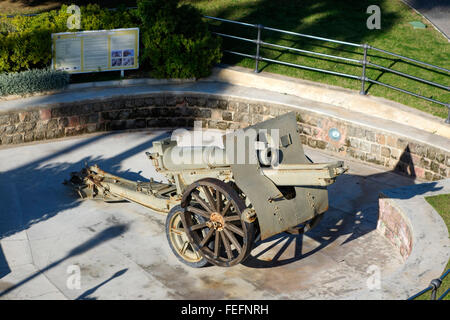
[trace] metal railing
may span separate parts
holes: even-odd
[[[379,85],[398,91],[441,105],[447,107],[448,111],[448,116],[445,122],[450,124],[450,103],[441,101],[431,98],[391,85],[369,78],[366,74],[366,67],[368,66],[380,69],[389,72],[414,80],[449,91],[450,87],[442,84],[420,78],[415,76],[373,63],[368,60],[368,50],[374,50],[389,55],[417,64],[445,72],[450,74],[450,70],[448,69],[410,58],[378,48],[365,44],[359,44],[320,37],[283,30],[264,26],[260,24],[253,24],[209,16],[203,16],[208,19],[249,27],[257,29],[256,39],[251,39],[233,35],[217,32],[212,33],[222,37],[253,43],[257,46],[255,55],[229,50],[222,50],[225,52],[236,55],[253,59],[255,60],[255,72],[259,73],[259,61],[263,61],[293,67],[335,75],[350,78],[361,81],[361,87],[360,94],[366,95],[365,85],[367,82]],[[361,60],[338,56],[275,44],[263,41],[261,35],[263,30],[271,31],[296,36],[360,48],[364,49],[363,59]],[[262,57],[260,53],[261,46],[265,46],[297,52],[309,54],[322,57],[331,58],[362,65],[362,72],[360,76],[318,68]]]
[[[442,282],[449,273],[450,269],[448,269],[440,278],[434,279],[431,281],[429,286],[423,290],[412,296],[407,299],[408,300],[413,300],[431,290],[431,296],[430,300],[436,300],[436,295],[438,290],[442,283]],[[437,300],[441,300],[450,292],[450,288],[447,288],[447,289]]]

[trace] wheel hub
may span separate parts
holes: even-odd
[[[218,231],[222,231],[225,225],[225,223],[224,219],[222,215],[216,212],[213,212],[210,217],[210,219],[208,227],[213,228]]]
[[[186,222],[186,232],[194,247],[198,249],[203,257],[211,263],[218,266],[229,267],[242,262],[248,257],[252,248],[255,230],[253,229],[253,225],[240,218],[246,206],[244,201],[232,186],[220,180],[212,178],[206,178],[197,181],[192,184],[184,191],[182,201],[184,210],[183,214]],[[195,215],[199,215],[207,219],[204,223],[200,223],[194,219]]]

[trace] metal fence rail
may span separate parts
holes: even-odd
[[[436,300],[436,295],[438,290],[442,283],[442,282],[449,273],[450,269],[448,269],[440,278],[434,279],[433,279],[428,287],[414,295],[408,298],[407,300],[413,300],[431,290],[432,290],[431,296],[431,300]],[[450,292],[450,288],[447,288],[447,289],[437,300],[441,300]]]
[[[447,107],[448,111],[448,116],[445,122],[450,124],[450,103],[431,98],[391,85],[366,77],[366,67],[368,66],[390,72],[403,77],[417,81],[448,91],[450,91],[450,87],[443,84],[438,83],[415,76],[370,62],[367,57],[368,50],[374,50],[389,55],[417,64],[445,72],[450,74],[450,70],[445,68],[407,57],[365,44],[359,44],[293,32],[264,26],[260,24],[253,24],[209,16],[203,16],[207,19],[249,27],[257,29],[257,34],[256,39],[251,39],[233,35],[217,32],[212,33],[222,37],[256,44],[256,51],[255,55],[229,50],[222,50],[228,53],[253,59],[255,60],[255,73],[259,72],[259,61],[264,61],[293,67],[335,75],[355,79],[361,81],[361,87],[360,94],[366,94],[365,84],[368,82],[386,87],[401,92]],[[271,31],[296,36],[360,48],[364,49],[363,60],[349,58],[306,50],[280,45],[262,41],[261,34],[263,30]],[[317,68],[263,57],[260,54],[261,46],[271,47],[323,57],[336,59],[357,64],[362,66],[362,72],[360,76]]]

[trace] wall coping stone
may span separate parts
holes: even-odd
[[[215,81],[222,81],[232,84],[269,90],[282,93],[294,95],[302,98],[338,106],[352,111],[362,113],[374,117],[378,117],[391,120],[401,124],[405,124],[423,130],[448,138],[450,138],[450,125],[445,123],[443,119],[424,112],[384,98],[367,95],[362,95],[357,91],[310,81],[266,72],[254,73],[251,69],[235,66],[225,66],[227,67],[215,68],[212,75],[208,80]]]

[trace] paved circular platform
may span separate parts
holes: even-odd
[[[401,268],[403,262],[399,253],[376,229],[378,217],[378,195],[380,190],[404,185],[415,184],[413,180],[367,165],[347,160],[350,171],[329,188],[330,208],[320,226],[303,236],[282,234],[258,243],[245,264],[230,268],[211,267],[192,269],[181,264],[171,253],[164,232],[165,217],[132,203],[107,203],[95,201],[79,201],[69,189],[60,184],[73,171],[78,171],[86,161],[91,164],[97,163],[103,169],[132,180],[145,180],[151,177],[160,178],[144,154],[151,146],[153,141],[168,135],[165,131],[143,131],[86,136],[74,139],[10,148],[0,148],[0,299],[257,299],[369,299],[405,299],[412,284],[389,291],[383,290],[384,280]],[[328,154],[305,148],[307,154],[315,163],[335,160]],[[80,271],[80,287],[77,288],[77,267]]]

